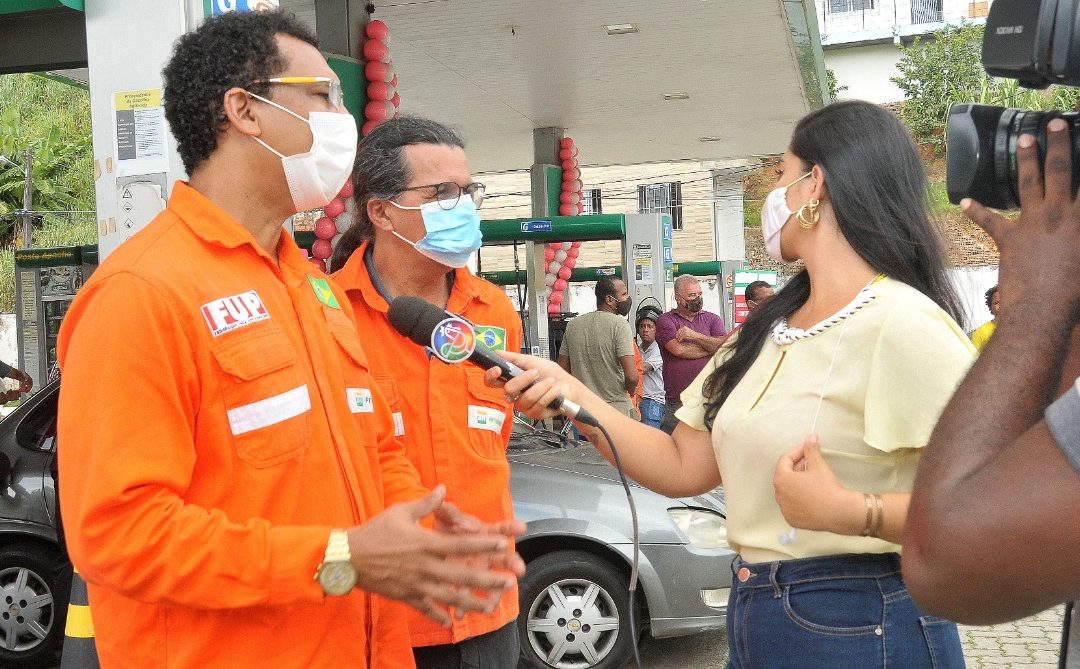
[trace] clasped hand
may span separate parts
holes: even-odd
[[[451,612],[456,611],[458,618],[466,611],[491,611],[498,602],[504,590],[513,587],[526,570],[522,558],[510,549],[510,539],[525,530],[517,520],[487,525],[462,513],[452,504],[445,502],[445,487],[440,485],[426,497],[411,502],[395,504],[363,524],[348,531],[352,561],[358,572],[357,588],[407,603],[444,626],[451,625]],[[433,514],[435,519],[434,530],[420,526],[421,519]]]

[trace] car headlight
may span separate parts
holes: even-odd
[[[673,508],[667,510],[673,522],[687,538],[690,545],[696,548],[702,548],[711,549],[728,547],[726,536],[726,525],[724,517],[717,513],[709,510],[690,508]]]

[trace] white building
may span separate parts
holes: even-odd
[[[898,45],[909,44],[919,37],[925,38],[948,24],[958,24],[962,22],[983,23],[992,0],[816,0],[817,18],[827,67],[834,71],[839,85],[849,87],[837,96],[843,99],[862,99],[878,103],[891,103],[903,100],[903,93],[889,79],[898,74],[896,65],[901,55]]]

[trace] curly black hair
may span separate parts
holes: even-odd
[[[985,293],[985,302],[988,309],[992,310],[992,306],[993,298],[994,294],[998,292],[999,288],[998,285],[995,285],[989,289]]]
[[[280,34],[291,36],[318,48],[317,38],[311,30],[291,16],[278,11],[253,11],[249,12],[232,12],[208,19],[197,29],[180,37],[176,42],[172,56],[162,72],[164,83],[163,97],[166,117],[177,142],[179,154],[189,175],[216,149],[218,134],[227,121],[223,109],[224,94],[231,88],[240,87],[263,96],[268,95],[269,85],[251,82],[276,76],[285,70],[287,63],[278,48],[275,36]]]

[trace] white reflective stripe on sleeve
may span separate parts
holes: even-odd
[[[311,409],[311,400],[306,384],[291,390],[253,403],[230,409],[227,413],[231,429],[234,436],[276,424],[305,413]]]

